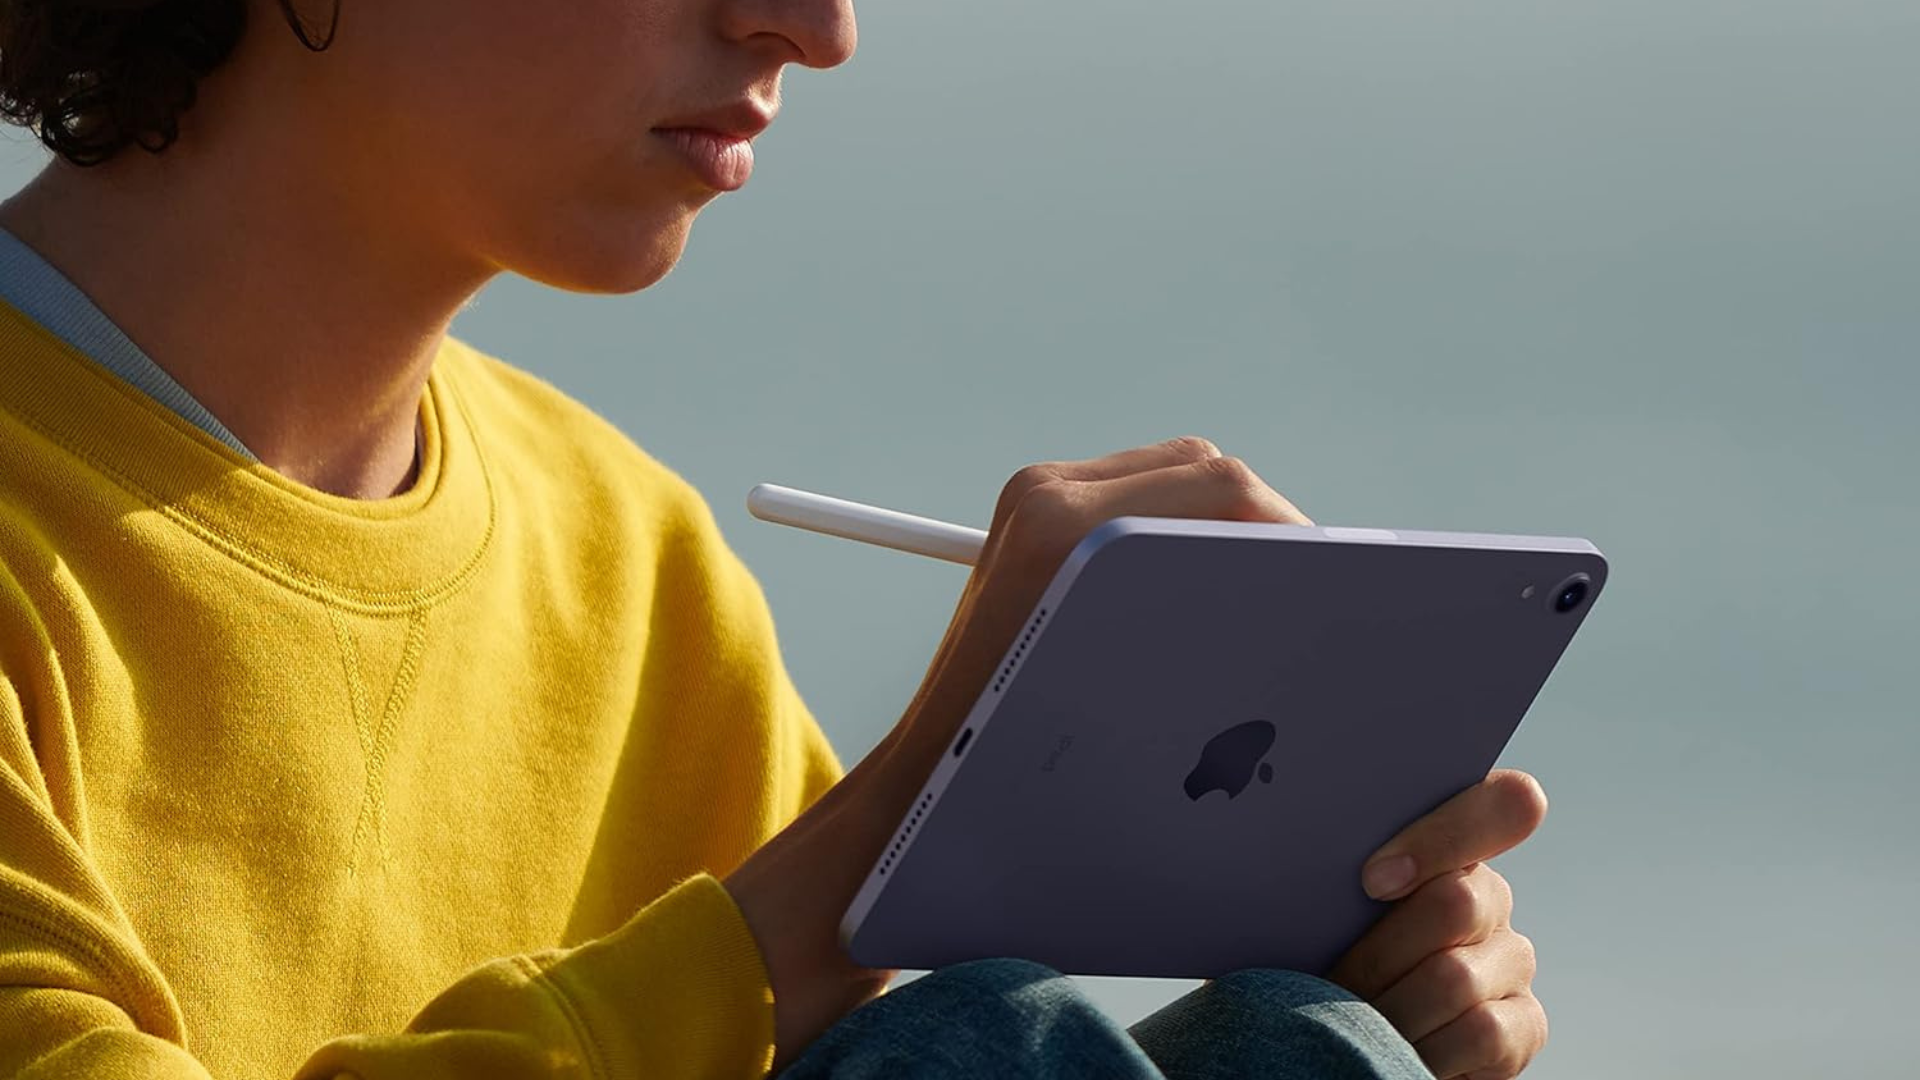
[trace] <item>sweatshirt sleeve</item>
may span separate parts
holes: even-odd
[[[638,1080],[671,1077],[759,1077],[769,1070],[772,1048],[772,1001],[759,951],[729,894],[716,878],[701,873],[679,884],[613,933],[571,949],[500,959],[473,972],[427,1004],[401,1036],[351,1036],[328,1043],[303,1066],[296,1080],[403,1080],[452,1080],[456,1078]],[[670,993],[662,993],[662,979],[671,979]]]
[[[71,769],[78,752],[69,729],[43,719],[66,697],[54,654],[37,614],[25,604],[9,571],[0,565],[0,1076],[41,1078],[102,1077],[206,1078],[206,1070],[184,1050],[184,1023],[174,994],[141,948],[127,918],[84,853],[82,814],[59,775]]]
[[[610,932],[571,946],[494,959],[468,972],[427,1001],[401,1032],[344,1035],[317,1047],[295,1074],[295,1080],[613,1080],[763,1077],[773,1055],[773,999],[760,951],[731,896],[713,874],[690,873]],[[74,799],[78,752],[72,727],[49,718],[69,712],[65,682],[44,625],[0,564],[0,1076],[49,1080],[215,1080],[193,1052],[178,998],[88,854],[86,808]],[[796,813],[839,778],[841,765],[789,680],[779,671],[772,693],[779,715],[774,754]]]
[[[699,872],[681,880],[613,931],[575,946],[493,960],[471,971],[426,1003],[402,1033],[340,1037],[317,1049],[297,1072],[298,1080],[576,1080],[648,1080],[763,1076],[772,1055],[772,999],[759,950],[730,895],[715,877]],[[189,1052],[186,1025],[175,994],[87,853],[85,813],[66,793],[77,754],[72,729],[46,718],[65,711],[66,689],[41,622],[0,565],[0,1076],[52,1080],[111,1077],[117,1080],[212,1080],[206,1067]],[[809,787],[826,779],[832,752],[809,750]]]
[[[636,1080],[672,1077],[759,1077],[768,1070],[772,1042],[770,997],[758,952],[727,891],[710,875],[698,875],[676,886],[615,932],[574,948],[496,960],[468,974],[429,1003],[402,1034],[346,1036],[323,1045],[299,1070],[296,1080]],[[211,1080],[205,1068],[182,1046],[180,1019],[167,987],[123,931],[93,924],[48,890],[36,890],[9,864],[0,937],[0,1074],[43,1080],[113,1077],[128,1080]],[[673,993],[660,995],[655,984],[670,971]],[[23,902],[22,892],[36,892],[40,903]]]

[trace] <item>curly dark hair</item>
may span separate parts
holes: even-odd
[[[158,154],[179,138],[178,119],[194,103],[199,82],[228,58],[245,28],[247,0],[0,0],[0,116],[33,130],[50,149],[75,165],[91,165],[107,161],[131,144]],[[303,44],[317,52],[329,46],[337,25],[339,0],[332,0],[332,14],[321,37],[292,0],[279,0],[284,14]]]

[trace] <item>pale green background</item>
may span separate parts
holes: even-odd
[[[574,392],[699,486],[768,592],[793,674],[849,764],[873,745],[915,688],[965,576],[961,568],[757,523],[743,512],[748,487],[772,480],[984,526],[998,485],[1019,465],[1198,432],[1247,460],[1321,522],[1589,536],[1612,558],[1613,584],[1506,754],[1546,782],[1554,810],[1533,843],[1500,863],[1519,893],[1518,926],[1536,939],[1555,1036],[1531,1077],[1885,1076],[1911,1069],[1920,904],[1920,742],[1912,693],[1919,599],[1915,341],[1920,334],[1920,4],[1910,0],[1631,0],[1319,3],[972,0],[866,5],[859,58],[840,72],[798,74],[749,188],[709,209],[678,272],[638,297],[582,298],[503,280],[460,318],[458,331]],[[1129,1021],[1188,984],[1088,980],[1101,1003]],[[23,182],[36,151],[15,145],[5,186]]]

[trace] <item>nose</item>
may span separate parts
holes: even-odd
[[[858,40],[853,0],[726,0],[724,32],[731,38],[744,41],[758,37],[780,39],[792,55],[790,60],[811,68],[824,69],[842,64],[853,55]]]

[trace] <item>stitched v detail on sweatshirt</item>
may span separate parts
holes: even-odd
[[[354,832],[348,866],[349,874],[357,873],[361,851],[370,838],[374,843],[380,864],[384,866],[388,856],[384,826],[385,790],[385,765],[394,740],[398,720],[411,694],[425,640],[427,608],[419,608],[410,613],[400,660],[377,721],[373,714],[357,638],[339,612],[330,606],[326,608],[341,654],[355,723],[365,765],[365,787]]]

